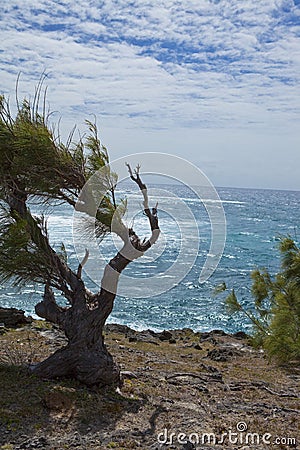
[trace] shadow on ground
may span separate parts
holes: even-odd
[[[64,448],[63,443],[64,432],[69,434],[71,427],[74,431],[74,443],[92,431],[100,433],[108,427],[112,431],[116,424],[125,413],[138,413],[139,409],[145,404],[146,399],[129,398],[125,397],[111,389],[96,388],[90,389],[81,385],[75,381],[70,380],[56,381],[43,381],[32,375],[24,367],[0,364],[0,388],[1,392],[0,407],[0,448],[12,449],[41,448],[48,448],[47,438],[51,438],[52,432],[57,434],[58,428],[61,432],[62,443],[57,442],[58,447]]]

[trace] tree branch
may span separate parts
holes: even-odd
[[[147,191],[147,187],[146,186],[142,181],[139,174],[141,165],[137,165],[137,166],[134,172],[135,173],[135,177],[133,174],[133,172],[130,165],[127,163],[126,163],[130,176],[130,177],[138,186],[143,194],[144,200],[143,205],[144,203],[144,209],[149,209],[149,203]]]
[[[44,293],[43,300],[35,306],[35,310],[36,314],[45,319],[60,326],[60,328],[64,329],[65,317],[66,309],[58,306],[55,300],[54,294],[52,290],[48,284],[46,283]]]
[[[157,213],[157,209],[158,203],[150,211],[147,187],[142,181],[140,177],[140,165],[138,165],[134,172],[134,175],[130,165],[126,163],[130,177],[138,186],[143,195],[144,199],[143,203],[144,207],[144,213],[148,218],[150,225],[152,233],[151,237],[145,242],[141,243],[137,235],[136,235],[132,229],[131,235],[133,236],[130,239],[133,246],[142,252],[144,252],[150,248],[157,240],[159,236],[160,232],[158,221]]]
[[[85,255],[83,259],[80,263],[77,270],[77,276],[80,280],[81,278],[83,265],[84,266],[88,260],[89,256],[89,250],[87,249],[85,249]]]
[[[117,221],[117,227],[113,230],[120,236],[124,243],[122,249],[110,261],[105,268],[103,276],[101,281],[102,293],[106,291],[113,294],[115,296],[117,292],[117,288],[120,274],[127,266],[130,262],[142,256],[158,239],[160,232],[157,214],[157,205],[150,211],[147,189],[146,185],[142,181],[139,174],[140,166],[138,165],[134,173],[128,163],[126,163],[131,179],[139,186],[144,198],[144,212],[149,221],[152,233],[151,237],[147,240],[141,241],[139,237],[132,228],[128,229],[120,218]],[[109,297],[109,301],[113,303],[114,297]]]
[[[73,303],[73,297],[68,289],[67,285],[70,285],[71,291],[75,292],[82,288],[82,282],[75,273],[71,270],[50,245],[47,233],[43,233],[43,229],[39,226],[26,205],[27,195],[23,193],[21,189],[15,189],[7,195],[5,200],[13,212],[16,211],[19,216],[27,221],[28,225],[30,228],[30,234],[32,241],[36,244],[38,248],[42,249],[49,259],[51,267],[55,270],[56,280],[55,279],[56,287],[66,294],[69,301]],[[54,275],[51,269],[50,275],[53,280]],[[50,285],[52,280],[49,278],[47,281]]]

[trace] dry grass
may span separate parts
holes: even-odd
[[[31,375],[21,363],[45,357],[56,348],[49,338],[35,329],[29,328],[18,331],[10,331],[1,337],[1,355],[10,355],[8,359],[3,358],[0,367],[0,386],[2,395],[0,401],[0,450],[10,450],[14,442],[21,442],[23,434],[29,438],[46,436],[50,445],[44,447],[50,450],[62,450],[76,446],[85,450],[130,449],[148,449],[156,443],[157,434],[165,428],[174,431],[203,433],[213,432],[219,435],[225,430],[234,429],[238,422],[245,421],[250,431],[263,434],[267,432],[275,436],[287,436],[299,438],[299,416],[297,412],[299,405],[299,375],[271,365],[260,352],[250,350],[244,342],[225,336],[220,336],[200,343],[200,349],[194,347],[199,341],[199,335],[183,332],[176,335],[176,344],[158,341],[158,345],[145,342],[130,342],[122,333],[107,334],[106,340],[109,349],[123,370],[132,371],[137,378],[126,378],[120,393],[107,389],[88,389],[71,380],[59,381],[42,381]],[[214,361],[207,357],[208,351],[232,345],[240,351],[228,361]],[[208,374],[220,374],[222,381],[217,381]],[[179,373],[192,375],[171,377]],[[229,445],[225,448],[243,448]],[[286,446],[276,446],[273,448],[290,448]],[[288,393],[296,395],[288,397]]]

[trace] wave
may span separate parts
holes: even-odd
[[[179,189],[167,187],[175,196],[166,194],[159,198],[162,204],[171,201],[178,202],[174,207],[180,207],[179,200],[185,201],[199,223],[201,243],[198,257],[194,266],[183,281],[169,291],[157,296],[145,299],[123,298],[117,297],[114,309],[108,321],[122,323],[137,329],[155,329],[191,327],[195,330],[209,330],[213,328],[222,328],[228,332],[232,332],[248,328],[247,322],[241,322],[241,318],[233,319],[224,315],[223,298],[211,298],[214,287],[224,281],[228,287],[245,287],[246,301],[252,301],[250,292],[251,282],[250,272],[257,267],[267,267],[272,274],[277,273],[280,262],[278,254],[275,250],[277,236],[289,233],[296,237],[299,219],[300,197],[286,192],[273,194],[272,191],[225,189],[219,190],[222,204],[233,205],[226,208],[227,226],[227,240],[224,254],[214,274],[206,283],[198,284],[198,279],[205,257],[209,257],[210,261],[219,256],[209,253],[210,233],[210,224],[207,220],[207,215],[201,213],[199,218],[199,205],[203,202],[219,204],[219,200],[206,198],[202,200],[196,197],[187,189]],[[149,254],[128,267],[129,275],[140,277],[139,284],[143,290],[147,277],[159,276],[166,279],[172,277],[172,271],[158,274],[162,269],[169,270],[177,255],[181,240],[181,235],[162,211],[160,215],[160,225],[165,239],[164,250],[157,264]],[[7,285],[0,287],[0,305],[19,308],[36,317],[33,306],[41,299],[43,287],[28,286],[20,293]],[[70,242],[72,213],[69,208],[58,207],[48,219],[51,241],[65,242],[69,258],[77,268],[74,250]],[[98,258],[90,259],[90,264],[96,267],[100,258],[106,263],[115,250],[113,240],[102,241]],[[191,238],[191,249],[194,242],[191,228],[186,226],[187,234],[184,238]],[[143,215],[136,217],[134,226],[146,221]],[[184,265],[188,257],[188,250],[186,254],[180,254],[181,259],[180,263]],[[139,192],[131,203],[137,202],[141,205],[141,197]],[[289,195],[294,195],[293,204],[287,200]],[[188,218],[183,215],[183,220],[187,226]],[[90,289],[98,289],[98,286],[90,285]],[[142,230],[149,232],[147,224]]]

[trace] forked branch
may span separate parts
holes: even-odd
[[[114,298],[117,292],[117,288],[120,275],[130,262],[131,262],[142,256],[144,252],[148,250],[158,239],[160,232],[157,214],[157,205],[150,211],[146,184],[145,185],[142,181],[139,174],[140,166],[137,166],[136,170],[133,172],[129,164],[126,162],[131,179],[139,186],[144,198],[144,212],[149,221],[152,233],[150,238],[142,241],[132,228],[128,229],[121,219],[118,222],[118,228],[115,232],[120,236],[124,243],[122,248],[109,262],[106,266],[101,282],[100,300],[99,304],[102,308],[106,308],[107,311],[106,318],[111,311]]]
[[[144,198],[144,203],[143,201],[144,207],[144,209],[149,209],[149,203],[147,191],[147,187],[146,186],[142,181],[139,174],[140,168],[142,166],[138,165],[134,171],[134,175],[130,165],[127,162],[126,164],[130,177],[139,187],[142,193]]]
[[[160,232],[158,223],[157,210],[158,202],[150,211],[149,203],[147,187],[142,181],[140,177],[140,165],[137,166],[133,173],[130,164],[126,163],[130,177],[138,186],[142,194],[144,199],[143,203],[145,216],[146,215],[149,221],[152,233],[151,237],[145,242],[141,243],[138,237],[133,230],[129,230],[131,235],[130,239],[133,246],[138,246],[140,251],[144,252],[156,242],[159,236]]]

